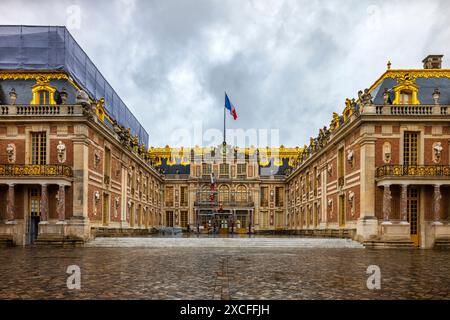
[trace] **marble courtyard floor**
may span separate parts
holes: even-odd
[[[339,239],[327,239],[275,238],[265,237],[259,239],[211,239],[151,238],[99,239],[82,248],[0,248],[0,299],[230,299],[234,300],[245,299],[450,299],[450,250],[391,249],[379,250],[365,249],[355,242]],[[381,290],[369,290],[366,285],[367,277],[366,270],[369,265],[378,265],[381,271]],[[68,275],[66,271],[69,265],[78,265],[81,271],[81,290],[69,290],[66,285]]]

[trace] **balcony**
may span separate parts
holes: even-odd
[[[443,105],[374,105],[365,107],[362,113],[363,114],[391,115],[414,116],[439,115],[447,115],[449,110],[449,106]]]
[[[72,177],[73,175],[72,168],[68,166],[64,165],[27,165],[5,164],[0,164],[0,177]]]
[[[0,116],[58,116],[64,116],[81,115],[83,114],[83,110],[81,105],[0,105]]]
[[[194,202],[194,206],[201,207],[218,207],[220,204],[224,207],[253,207],[254,203],[251,198],[250,192],[244,193],[228,192],[230,193],[219,193],[216,191],[198,191],[196,194],[196,201]]]
[[[388,165],[384,165],[376,169],[376,178],[380,179],[387,177],[437,177],[446,178],[450,176],[450,166],[442,165],[424,165],[420,166]]]

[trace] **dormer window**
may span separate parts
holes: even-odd
[[[415,82],[415,77],[410,75],[409,72],[401,75],[397,76],[398,85],[394,86],[393,89],[395,98],[392,104],[395,105],[417,105],[421,103],[418,98],[419,86]]]
[[[40,90],[39,92],[38,90],[38,95],[39,101],[37,101],[37,104],[51,104],[49,103],[50,99],[50,95],[49,91],[45,90]]]
[[[44,76],[38,76],[35,84],[32,88],[32,99],[30,103],[31,104],[51,105],[56,104],[55,100],[55,96],[56,88],[50,85],[48,77]]]
[[[412,102],[412,91],[408,90],[402,90],[400,93],[400,104],[411,104]]]

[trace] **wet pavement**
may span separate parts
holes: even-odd
[[[0,248],[0,299],[233,299],[450,299],[450,251],[410,249],[396,250],[378,250],[351,248],[325,248],[319,246],[315,248],[267,248],[157,247],[134,248],[130,247],[115,248],[105,247],[65,248]],[[81,272],[81,290],[68,290],[66,282],[70,274],[66,273],[68,265],[79,265]],[[368,290],[366,283],[369,276],[366,272],[369,265],[378,265],[381,271],[381,290]]]

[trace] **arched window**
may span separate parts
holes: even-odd
[[[230,190],[228,186],[227,185],[223,185],[219,187],[219,202],[222,203],[229,202],[230,195],[229,192]]]
[[[247,202],[247,190],[246,186],[242,185],[239,185],[236,190],[236,202],[238,203],[242,203]]]

